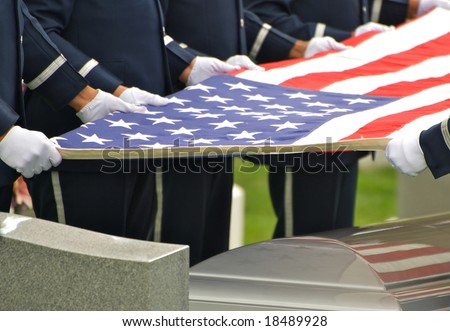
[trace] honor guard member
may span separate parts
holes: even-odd
[[[90,0],[86,1],[68,0],[27,0],[30,11],[40,22],[52,40],[81,74],[95,87],[111,93],[130,103],[162,105],[168,101],[158,96],[171,93],[177,79],[194,84],[212,75],[240,68],[212,58],[196,57],[184,50],[164,34],[163,19],[159,0],[130,1],[126,0]],[[118,160],[116,168],[101,172],[103,161],[63,161],[58,172],[47,172],[37,177],[32,184],[31,193],[37,201],[38,213],[46,218],[101,232],[141,239],[151,239],[153,235],[153,221],[156,209],[154,166],[142,159],[122,163]],[[29,93],[26,110],[30,118],[30,125],[49,135],[58,135],[80,125],[80,121],[74,114],[64,113],[54,120],[53,111],[38,94]]]
[[[293,57],[302,57],[306,53],[310,55],[320,50],[341,49],[346,47],[330,39],[318,40],[311,44],[294,38],[278,31],[263,23],[255,14],[244,10],[242,0],[219,0],[215,1],[201,0],[163,0],[162,4],[166,15],[166,32],[177,41],[184,43],[193,54],[205,54],[239,66],[258,70],[257,66],[250,60],[247,54],[255,61],[264,62],[283,60]],[[192,265],[228,249],[233,178],[233,165],[231,157],[215,157],[202,160],[198,173],[179,173],[164,176],[163,195],[163,206],[161,240],[165,242],[188,244],[190,248]],[[192,210],[188,213],[197,217],[186,219],[185,210]],[[186,160],[187,162],[200,164],[198,160]],[[171,207],[177,202],[178,208]]]
[[[88,86],[87,81],[70,65],[51,41],[37,21],[29,14],[28,10],[21,0],[2,0],[0,4],[0,47],[2,51],[0,55],[0,119],[0,211],[8,212],[10,208],[13,182],[21,174],[28,179],[60,163],[61,157],[53,143],[42,133],[25,129],[26,121],[23,108],[22,78],[28,87],[41,95],[57,109],[61,109],[64,105],[70,104],[74,111],[80,112],[88,103],[92,111],[96,111],[99,107],[93,107],[92,102],[98,92]],[[124,104],[120,99],[110,96]]]
[[[450,134],[449,132],[450,122],[449,118],[421,132],[411,133],[392,139],[388,144],[386,150],[386,155],[391,164],[401,172],[410,176],[416,176],[428,167],[435,179],[442,177],[450,172]]]

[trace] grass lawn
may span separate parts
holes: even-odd
[[[272,208],[268,190],[267,171],[264,166],[256,167],[248,162],[236,159],[235,166],[235,182],[245,190],[245,200],[246,204],[245,215],[245,244],[271,239],[276,220]],[[355,215],[355,225],[358,226],[382,221],[396,216],[396,171],[389,166],[377,166],[373,167],[361,167],[359,172]]]

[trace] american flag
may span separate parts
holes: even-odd
[[[217,76],[172,95],[170,104],[163,107],[148,106],[148,114],[127,114],[117,113],[79,128],[53,140],[59,147],[63,157],[76,159],[103,158],[105,150],[115,150],[132,157],[134,151],[144,152],[146,157],[170,156],[171,152],[232,154],[237,153],[270,153],[344,149],[361,150],[383,149],[389,139],[408,130],[422,130],[450,116],[450,11],[437,9],[432,12],[389,32],[367,35],[346,41],[356,47],[345,51],[322,54],[307,60],[284,61],[265,65],[266,71],[246,71],[236,73],[234,77],[229,75]]]

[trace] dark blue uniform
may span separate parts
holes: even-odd
[[[419,142],[427,164],[434,177],[438,178],[450,173],[450,135],[449,131],[450,125],[450,120],[447,119],[442,122],[431,127],[420,134]]]
[[[23,111],[22,78],[29,84],[29,88],[34,89],[57,107],[66,104],[71,100],[88,84],[63,58],[55,46],[49,39],[37,22],[30,14],[21,0],[1,0],[0,5],[0,129],[0,135],[4,134],[14,125],[26,125]],[[11,186],[19,174],[0,161],[0,211],[9,211],[11,200]],[[52,67],[51,74],[45,77],[41,73],[45,71]]]
[[[177,48],[169,42],[165,46],[162,11],[158,0],[142,0],[138,1],[120,0],[26,0],[31,12],[40,22],[52,40],[75,67],[89,82],[92,87],[112,92],[121,84],[128,86],[134,86],[150,92],[164,95],[171,92],[172,82],[177,80],[186,62],[192,61],[193,56],[174,52]],[[155,178],[153,168],[146,164],[117,163],[117,169],[109,169],[109,172],[102,171],[103,162],[99,161],[63,161],[58,172],[48,172],[34,178],[30,183],[31,192],[35,209],[39,217],[85,228],[104,233],[143,239],[152,238],[152,220],[155,210],[155,199],[154,190]],[[60,112],[55,117],[55,111],[44,102],[38,95],[32,93],[28,96],[26,108],[30,127],[40,130],[50,136],[57,135],[77,127],[81,124],[74,112]],[[136,166],[147,171],[136,171]]]
[[[191,173],[182,173],[181,168],[176,172],[165,175],[163,188],[165,201],[170,201],[164,204],[161,237],[162,242],[184,243],[189,245],[192,265],[228,249],[230,218],[233,178],[233,167],[232,158],[221,158],[185,160],[184,168],[188,165],[198,170]],[[225,60],[234,55],[251,53],[251,57],[257,61],[264,62],[286,59],[295,42],[295,38],[286,35],[264,24],[255,14],[244,10],[242,0],[163,0],[162,2],[166,15],[166,32],[177,41],[187,44],[189,50],[195,54],[203,54]],[[177,208],[172,207],[176,204]]]
[[[358,166],[358,159],[366,153],[347,152],[338,154],[321,153],[285,156],[286,162],[274,162],[270,169],[269,182],[271,197],[278,221],[273,237],[280,237],[318,232],[332,229],[349,227],[353,225]],[[340,41],[349,37],[357,27],[371,20],[386,24],[397,24],[405,21],[407,9],[407,0],[348,0],[344,1],[324,0],[244,0],[247,9],[255,13],[263,20],[268,22],[278,29],[299,39],[308,40],[314,37],[330,36]]]
[[[330,36],[339,41],[343,40],[351,36],[352,32],[359,26],[369,21],[377,22],[388,25],[397,25],[405,21],[407,16],[408,0],[342,0],[338,1],[334,0],[243,0],[246,8],[258,15],[264,21],[269,23],[278,29],[290,35],[303,40],[309,40],[314,37]]]

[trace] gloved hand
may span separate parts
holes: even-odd
[[[119,98],[128,103],[139,105],[144,105],[146,104],[156,106],[162,106],[168,104],[169,100],[156,94],[153,94],[135,87],[131,87],[126,89],[125,91],[120,94]]]
[[[241,68],[245,68],[251,70],[255,70],[262,71],[266,70],[264,68],[255,64],[248,56],[244,55],[236,55],[231,57],[226,60],[226,63],[233,65],[238,66]]]
[[[33,176],[60,164],[62,158],[55,146],[43,133],[24,129],[18,126],[13,126],[0,143],[0,157],[6,164],[20,173],[27,178],[31,178]]]
[[[368,22],[356,28],[354,32],[354,36],[358,36],[365,33],[373,31],[385,32],[388,31],[395,30],[395,26],[389,26],[373,22]]]
[[[392,139],[388,144],[386,150],[386,157],[392,165],[402,173],[412,176],[416,176],[427,167],[424,156],[419,143],[419,138],[420,132],[418,133],[410,134]]]
[[[446,0],[419,0],[417,15],[419,16],[428,12],[437,7],[440,7],[446,9],[450,9],[450,1]]]
[[[216,75],[222,74],[236,70],[240,70],[240,66],[236,65],[229,64],[220,60],[216,58],[208,57],[196,57],[195,62],[187,80],[187,86],[195,85],[206,79]]]
[[[318,53],[329,50],[343,50],[351,48],[351,47],[338,42],[334,39],[331,37],[326,36],[328,37],[316,37],[311,39],[308,43],[305,51],[304,56],[306,58],[310,57]]]
[[[76,114],[81,120],[84,123],[90,122],[101,118],[115,111],[126,112],[124,113],[131,112],[144,113],[148,110],[143,106],[139,106],[125,102],[119,98],[112,95],[101,90],[98,90],[96,97],[91,101]]]

